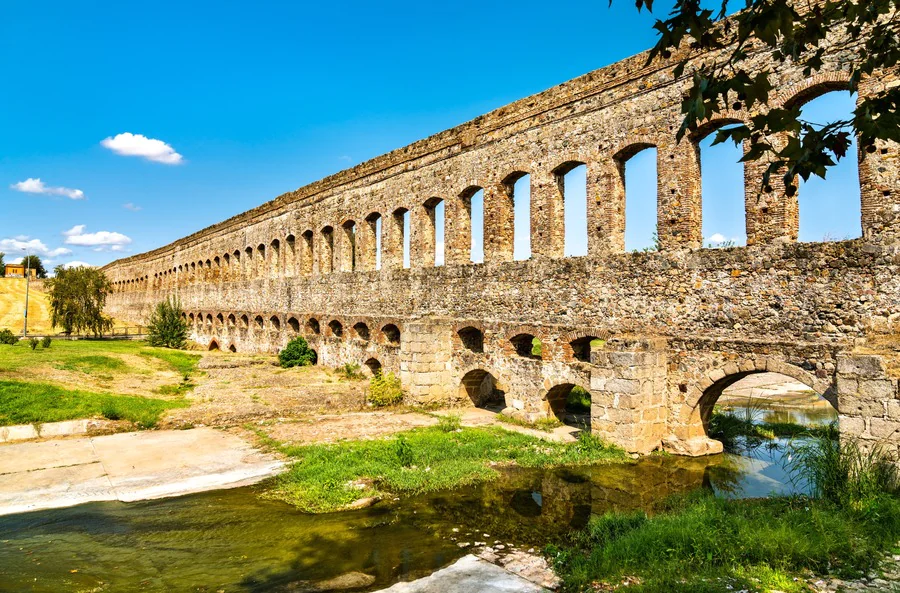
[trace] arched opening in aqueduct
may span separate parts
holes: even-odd
[[[464,401],[468,399],[476,407],[489,410],[493,412],[501,412],[505,407],[505,393],[498,388],[496,376],[483,369],[474,369],[465,374],[460,383],[460,400]]]
[[[692,433],[713,437],[710,433],[710,422],[717,404],[733,410],[724,412],[755,422],[780,422],[826,424],[837,420],[837,409],[834,402],[823,396],[800,368],[792,373],[790,365],[782,365],[783,373],[756,370],[736,373],[720,379],[707,388],[691,412]]]

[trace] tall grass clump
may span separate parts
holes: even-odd
[[[364,379],[365,377],[361,370],[361,366],[356,363],[347,363],[337,368],[336,372],[343,378],[349,380],[357,380]]]
[[[179,349],[183,348],[187,342],[188,328],[180,302],[173,298],[169,298],[157,304],[150,316],[147,327],[148,335],[147,342],[152,346]]]
[[[308,344],[304,338],[298,336],[290,341],[278,354],[279,362],[280,366],[285,368],[314,365],[317,360],[317,354]]]
[[[374,407],[383,407],[396,405],[402,402],[403,396],[402,386],[399,379],[391,372],[384,373],[378,372],[371,378],[368,395],[368,400]]]
[[[900,491],[900,476],[896,455],[889,455],[879,443],[866,446],[857,439],[840,439],[837,427],[832,423],[823,436],[811,439],[791,447],[791,454],[787,463],[791,478],[795,485],[803,488],[815,497],[823,499],[841,507],[863,512],[874,505],[886,495],[897,495]]]

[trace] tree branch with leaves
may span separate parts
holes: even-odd
[[[835,43],[856,53],[850,62],[846,89],[856,94],[865,80],[896,70],[900,56],[900,0],[825,1],[821,0],[721,0],[717,11],[702,7],[700,0],[677,0],[667,18],[657,20],[654,26],[660,37],[648,56],[648,64],[658,57],[669,60],[678,49],[682,56],[674,66],[673,75],[679,79],[689,70],[691,84],[681,105],[683,120],[677,135],[679,140],[725,111],[738,110],[751,114],[745,123],[718,129],[714,144],[730,140],[748,147],[743,161],[768,160],[762,183],[768,187],[772,175],[782,174],[788,196],[796,193],[796,177],[806,180],[813,175],[825,178],[828,169],[846,156],[854,135],[859,139],[860,148],[868,153],[876,152],[876,141],[900,142],[900,85],[862,95],[851,119],[820,123],[803,120],[799,105],[768,107],[774,87],[770,69],[752,70],[744,66],[754,52],[769,51],[774,62],[800,64],[807,78],[825,69],[829,46]],[[653,0],[635,0],[637,9],[653,10]],[[742,9],[729,17],[728,12],[740,3]],[[773,142],[772,138],[786,138],[785,142]]]

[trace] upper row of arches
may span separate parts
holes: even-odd
[[[832,174],[835,191],[826,191],[821,183],[810,184],[818,207],[803,208],[804,187],[800,190],[801,201],[783,195],[783,187],[761,187],[763,163],[738,164],[741,149],[724,145],[710,146],[713,131],[741,120],[738,112],[698,129],[692,139],[676,146],[647,137],[630,138],[606,161],[575,155],[549,167],[513,170],[488,183],[466,186],[452,197],[431,196],[384,213],[375,211],[246,246],[114,284],[117,290],[166,289],[198,283],[356,271],[521,260],[537,255],[559,257],[609,253],[623,250],[713,246],[798,239],[842,239],[860,236],[861,199],[858,167],[849,157]],[[805,103],[831,93],[823,109],[834,111],[829,120],[848,116],[854,101],[848,92],[834,92],[841,82],[827,80],[796,90],[796,101]],[[813,229],[803,236],[802,213],[808,210]],[[844,227],[828,227],[827,216]],[[640,231],[638,239],[628,235],[630,228]],[[701,176],[703,169],[714,171],[715,175]],[[817,120],[821,105],[811,112]],[[703,156],[718,151],[710,160]]]

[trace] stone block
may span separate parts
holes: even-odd
[[[844,376],[838,376],[836,380],[836,388],[839,398],[848,396],[855,397],[859,394],[859,383],[856,378]]]
[[[711,384],[716,382],[726,377],[726,372],[722,368],[718,368],[711,371],[707,374],[708,379],[712,382]]]
[[[842,435],[859,436],[866,432],[866,422],[864,418],[857,416],[850,416],[840,415],[838,422],[840,432]]]
[[[893,381],[889,379],[861,379],[859,382],[859,397],[872,400],[884,400],[893,399],[895,394],[895,389]]]
[[[853,396],[839,397],[839,409],[841,413],[856,416],[871,417],[884,415],[884,405],[882,400],[871,400]]]
[[[837,373],[840,375],[849,375],[864,378],[882,378],[886,376],[886,371],[883,359],[879,356],[871,355],[855,355],[853,356],[839,356],[837,360]]]
[[[641,389],[641,385],[640,381],[629,379],[622,379],[617,378],[606,381],[605,390],[612,393],[629,394],[639,393]]]
[[[872,418],[869,423],[870,433],[874,438],[881,440],[887,440],[896,441],[900,436],[900,421],[881,418]]]

